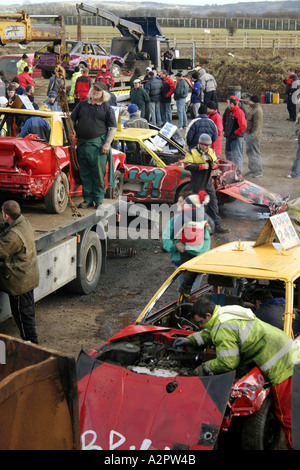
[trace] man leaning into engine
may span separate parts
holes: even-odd
[[[186,338],[178,338],[173,345],[180,348],[188,346],[201,348],[208,344],[213,344],[216,349],[216,357],[202,364],[198,369],[199,375],[219,374],[228,372],[236,369],[240,363],[247,364],[254,363],[260,368],[266,380],[270,382],[274,400],[274,413],[279,420],[286,437],[287,448],[292,449],[291,411],[292,383],[294,364],[300,361],[300,350],[291,338],[281,330],[258,319],[251,309],[235,305],[222,306],[216,305],[208,296],[204,296],[195,303],[192,310],[192,314],[201,331],[193,333]]]

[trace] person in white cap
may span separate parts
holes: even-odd
[[[0,107],[6,107],[6,106],[8,102],[7,98],[4,96],[0,96]]]
[[[229,231],[221,223],[221,218],[219,214],[218,202],[215,189],[213,183],[211,173],[213,169],[217,168],[217,158],[214,151],[210,147],[212,143],[211,137],[207,134],[204,133],[200,135],[198,145],[185,155],[184,165],[187,170],[191,172],[190,187],[193,193],[197,193],[202,190],[206,191],[210,197],[210,201],[207,207],[207,212],[213,220],[215,224],[215,233],[225,233]]]
[[[149,81],[150,77],[149,73],[153,71],[152,70],[151,67],[147,67],[146,69],[146,73],[143,80],[142,81],[143,85],[144,85]]]

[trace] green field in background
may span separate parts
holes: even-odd
[[[162,28],[163,34],[172,41],[173,37],[177,40],[187,40],[191,39],[195,41],[203,41],[203,38],[213,37],[215,39],[223,39],[227,37],[231,39],[226,29],[213,29],[209,28],[210,33],[205,33],[205,28],[187,28],[173,27],[171,28]],[[262,37],[267,40],[277,39],[278,37],[288,39],[295,40],[296,36],[300,40],[300,31],[295,32],[289,31],[283,31],[247,29],[238,29],[232,39],[235,40],[244,38],[246,34],[248,39],[257,39]],[[88,37],[90,38],[95,37],[104,38],[107,40],[113,37],[121,36],[117,28],[113,28],[112,26],[82,26],[81,29],[83,39]],[[67,37],[69,35],[71,39],[76,39],[77,35],[77,26],[66,26]]]

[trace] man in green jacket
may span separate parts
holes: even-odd
[[[130,100],[132,104],[136,104],[141,114],[141,118],[146,118],[146,109],[150,102],[150,98],[149,95],[143,87],[140,79],[135,79],[133,83],[134,87],[131,89],[130,94]]]
[[[176,102],[177,111],[178,117],[178,129],[184,129],[187,127],[188,123],[186,111],[186,99],[188,95],[189,91],[189,86],[186,80],[183,78],[180,72],[176,74],[176,86],[174,94],[174,98]]]
[[[228,372],[236,369],[240,363],[248,364],[254,363],[259,367],[267,381],[271,383],[274,401],[274,411],[286,435],[286,445],[292,450],[291,411],[292,381],[294,364],[300,361],[300,349],[289,336],[279,329],[258,319],[250,309],[235,305],[222,306],[216,305],[208,296],[204,296],[193,305],[192,313],[195,320],[203,329],[184,338],[177,339],[174,343],[175,347],[193,346],[201,348],[208,344],[214,345],[216,349],[216,357],[202,364],[198,374],[202,375],[219,374]]]
[[[0,232],[0,290],[8,294],[9,296],[12,314],[20,331],[21,339],[29,341],[38,344],[35,322],[35,314],[34,295],[33,290],[39,285],[39,274],[37,256],[33,231],[27,219],[21,213],[20,205],[15,201],[11,200],[5,202],[2,206],[2,214],[3,218],[2,225]]]

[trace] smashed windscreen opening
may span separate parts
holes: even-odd
[[[142,323],[151,324],[157,324],[170,327],[178,327],[176,319],[174,323],[171,315],[177,307],[180,295],[179,288],[185,274],[189,271],[182,271],[175,275],[171,280],[155,297],[144,314]],[[212,291],[212,287],[207,284],[207,275],[199,273],[192,287],[192,300],[194,300],[205,293]]]
[[[50,135],[50,124],[51,122],[50,117],[46,118],[39,116],[37,116],[22,114],[15,115],[10,113],[4,114],[0,116],[0,135],[8,137],[25,137],[29,134],[37,135],[40,139],[45,141],[49,141]]]
[[[273,302],[276,306],[281,305],[281,313],[272,315],[270,318],[262,317],[261,319],[281,328],[283,328],[283,318],[286,308],[286,299],[287,293],[284,282],[279,279],[277,280],[242,278],[237,277],[203,273],[199,274],[194,284],[189,297],[184,301],[184,307],[180,302],[179,284],[187,271],[183,271],[173,277],[170,282],[166,284],[152,300],[140,319],[140,323],[145,324],[172,328],[189,329],[195,330],[194,326],[195,322],[193,318],[192,311],[193,304],[197,301],[205,294],[211,297],[214,303],[221,306],[230,305],[239,305],[246,308],[250,308],[255,314],[260,303],[268,303],[268,299]],[[299,283],[297,279],[295,283],[296,287],[293,292],[293,302],[295,318],[298,322],[294,321],[293,325],[294,335],[299,331],[300,319],[299,312],[297,312],[298,304],[298,287]],[[259,300],[257,297],[263,294]]]

